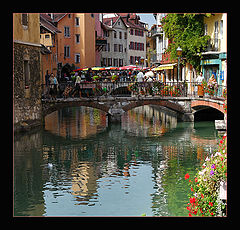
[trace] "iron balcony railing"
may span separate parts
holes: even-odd
[[[98,97],[102,96],[125,97],[146,96],[177,97],[204,97],[224,99],[224,95],[226,87],[221,85],[219,85],[213,89],[202,90],[204,93],[200,95],[199,92],[199,88],[200,84],[196,82],[162,82],[158,81],[150,82],[123,81],[107,82],[81,82],[78,87],[72,81],[60,83],[55,86],[51,84],[50,85],[42,84],[42,98],[47,99],[51,99],[52,97],[61,98],[86,97]]]

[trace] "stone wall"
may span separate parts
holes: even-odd
[[[18,43],[14,43],[14,97],[14,131],[27,130],[33,127],[41,125],[41,100],[40,61],[40,47],[36,46],[27,45]],[[28,61],[29,65],[29,82],[26,87],[24,72],[24,61]]]

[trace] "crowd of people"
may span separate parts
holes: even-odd
[[[79,71],[73,72],[69,74],[65,73],[59,76],[55,76],[52,72],[49,76],[48,71],[45,76],[45,94],[47,98],[54,99],[58,96],[62,97],[69,97],[67,96],[76,97],[86,96],[89,97],[93,92],[92,87],[86,88],[85,86],[84,90],[80,87],[81,83],[88,82],[86,83],[97,82],[113,82],[117,81],[124,82],[148,82],[161,81],[162,79],[160,73],[155,71],[149,70],[119,70],[121,71],[111,70],[95,71],[90,68],[86,71]],[[204,79],[201,72],[196,79],[196,85],[201,83]],[[199,90],[196,87],[195,91]],[[212,77],[210,80],[212,81]]]

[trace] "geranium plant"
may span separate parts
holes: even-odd
[[[220,183],[227,180],[227,134],[225,134],[219,144],[218,150],[213,154],[211,156],[207,156],[201,170],[200,170],[192,179],[188,173],[185,176],[185,180],[188,180],[191,192],[189,198],[189,202],[187,205],[187,209],[189,212],[189,216],[195,215],[200,216],[217,216],[222,215],[223,211],[225,208],[225,204],[221,202],[219,197]]]

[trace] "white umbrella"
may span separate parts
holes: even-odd
[[[147,71],[149,72],[145,73],[145,76],[148,77],[154,77],[154,73],[151,71]]]

